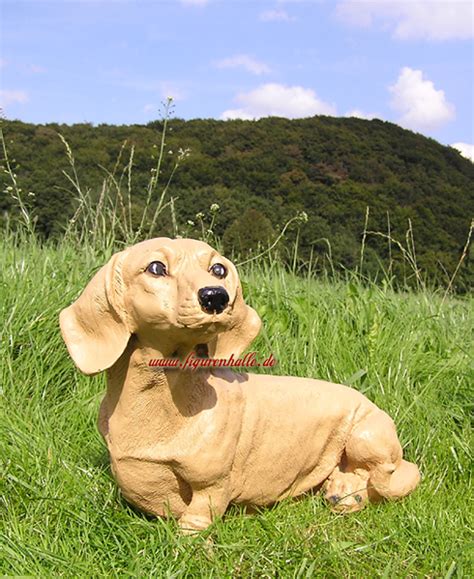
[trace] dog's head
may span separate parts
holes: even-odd
[[[189,239],[157,238],[140,243],[114,255],[96,274],[76,301],[60,313],[61,331],[71,356],[79,369],[86,374],[95,374],[113,366],[125,349],[131,336],[135,335],[140,345],[158,350],[164,357],[181,356],[196,348],[205,349],[211,358],[225,358],[239,356],[258,334],[261,323],[258,314],[244,303],[240,282],[235,266],[206,243]]]

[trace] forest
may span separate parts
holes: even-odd
[[[473,281],[474,273],[467,244],[474,207],[474,165],[454,149],[385,121],[319,116],[303,119],[264,118],[257,121],[180,120],[164,118],[145,125],[33,124],[12,120],[1,121],[9,163],[23,194],[23,202],[35,220],[35,230],[44,239],[60,238],[76,211],[79,200],[71,176],[98,201],[103,185],[113,181],[118,190],[129,191],[132,217],[138,219],[146,199],[147,185],[161,155],[152,202],[157,203],[165,188],[171,202],[153,226],[152,235],[202,237],[203,230],[212,234],[229,254],[247,256],[274,243],[287,222],[298,216],[288,228],[277,248],[285,261],[296,260],[303,269],[310,261],[315,268],[355,270],[360,264],[363,245],[364,274],[374,279],[385,273],[407,283],[415,276],[430,283],[446,285],[462,258],[454,288],[464,293]],[[3,159],[1,176],[0,226],[13,227],[20,210],[15,195],[9,194],[11,182]]]

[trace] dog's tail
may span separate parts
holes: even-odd
[[[421,479],[421,476],[418,468],[415,464],[402,459],[397,467],[392,463],[380,465],[373,469],[370,473],[369,484],[369,488],[373,489],[381,497],[394,500],[401,498],[411,493],[418,485]]]

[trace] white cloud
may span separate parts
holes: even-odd
[[[19,90],[5,90],[1,89],[0,92],[0,105],[5,108],[11,104],[24,104],[29,101],[28,95],[25,91]]]
[[[334,106],[319,99],[313,90],[297,86],[286,86],[274,83],[268,83],[260,86],[254,90],[246,93],[240,93],[235,100],[241,107],[227,110],[222,113],[221,118],[226,120],[239,118],[249,120],[269,116],[277,116],[289,118],[300,118],[313,116],[318,114],[335,115],[336,111]]]
[[[370,113],[364,112],[359,109],[356,108],[349,111],[345,114],[345,117],[354,117],[369,120],[376,118],[381,118],[379,114],[375,113]]]
[[[456,142],[450,146],[458,150],[461,154],[463,156],[469,159],[473,162],[474,162],[474,144],[470,144],[462,142]]]
[[[293,21],[295,17],[291,17],[285,10],[279,9],[274,10],[267,10],[261,13],[259,19],[264,22],[282,22],[287,21],[285,22]]]
[[[248,120],[256,120],[256,116],[246,112],[244,109],[228,109],[222,113],[220,118],[223,120],[231,120],[235,119]]]
[[[401,115],[397,122],[404,127],[416,130],[430,130],[435,129],[455,118],[455,107],[447,101],[443,90],[437,90],[431,81],[423,79],[423,74],[421,70],[415,70],[405,66],[401,71],[396,83],[388,88],[392,94],[391,107]]]
[[[232,68],[242,68],[253,74],[258,75],[266,74],[271,72],[271,69],[266,64],[255,59],[248,55],[241,54],[235,56],[223,59],[216,62],[216,67],[221,69]]]
[[[184,5],[195,6],[204,6],[208,4],[209,2],[209,0],[180,0],[180,3]]]
[[[382,28],[391,30],[394,37],[402,40],[415,39],[425,39],[439,41],[454,39],[467,39],[474,36],[473,18],[474,14],[474,6],[472,2],[464,0],[375,0],[369,1],[343,0],[336,6],[336,16],[345,23],[356,26],[367,27],[379,24]]]

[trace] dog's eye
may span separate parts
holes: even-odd
[[[146,270],[150,273],[155,276],[165,276],[167,272],[166,271],[166,267],[162,262],[158,261],[152,261],[148,266]]]
[[[221,279],[225,277],[227,274],[227,269],[222,265],[223,264],[217,263],[212,266],[211,265],[210,271],[214,276]]]

